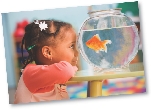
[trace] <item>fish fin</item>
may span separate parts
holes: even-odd
[[[104,45],[104,50],[107,54],[107,47],[108,46]]]
[[[107,49],[105,49],[106,54],[107,53]]]
[[[102,48],[98,51],[104,51]]]
[[[105,44],[111,44],[113,42],[111,40],[107,40],[107,43]]]
[[[97,34],[95,35],[97,39],[101,41],[100,36],[99,38],[99,34]]]
[[[97,50],[94,52],[99,53],[99,51]]]

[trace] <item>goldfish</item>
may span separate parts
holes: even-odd
[[[103,40],[103,42],[97,33],[96,35],[95,35],[86,42],[86,46],[93,50],[97,53],[99,53],[99,51],[103,51],[107,53],[107,46],[105,45],[113,43],[110,41],[112,40]]]

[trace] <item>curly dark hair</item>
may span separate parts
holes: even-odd
[[[59,35],[61,38],[61,33],[60,29],[63,28],[68,29],[72,27],[72,25],[66,22],[55,20],[38,20],[39,23],[42,22],[42,23],[45,22],[45,25],[46,23],[48,28],[44,28],[46,29],[41,31],[39,25],[34,22],[33,22],[29,24],[25,27],[25,32],[24,36],[22,40],[21,48],[22,54],[22,62],[24,65],[23,69],[24,68],[30,63],[34,61],[36,62],[37,58],[36,60],[37,57],[36,57],[38,49],[43,48],[41,47],[50,45],[55,46],[56,44],[55,40]],[[28,57],[25,59],[23,59],[23,46],[24,46],[28,53]],[[34,48],[31,48],[32,47]]]

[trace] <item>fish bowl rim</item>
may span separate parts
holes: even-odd
[[[121,8],[114,8],[116,9],[111,9],[103,10],[91,11],[87,13],[90,14],[98,12],[103,12],[107,11],[105,12],[110,11],[121,11],[123,9]]]

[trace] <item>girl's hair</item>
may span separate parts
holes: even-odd
[[[39,49],[43,47],[43,46],[47,46],[50,45],[54,46],[56,45],[55,38],[57,38],[59,35],[61,38],[60,29],[62,28],[67,29],[72,27],[70,23],[54,20],[38,20],[37,22],[39,23],[39,24],[38,24],[34,22],[33,22],[29,24],[25,27],[25,32],[24,36],[22,40],[21,48],[22,54],[22,62],[24,65],[23,69],[24,68],[30,63],[34,61],[36,62],[37,58],[36,57],[38,50]],[[25,59],[23,59],[23,46],[24,46],[28,53],[28,57]],[[45,22],[45,25],[46,23],[48,28],[46,28],[41,31],[41,28],[39,27],[40,22],[42,23]]]

